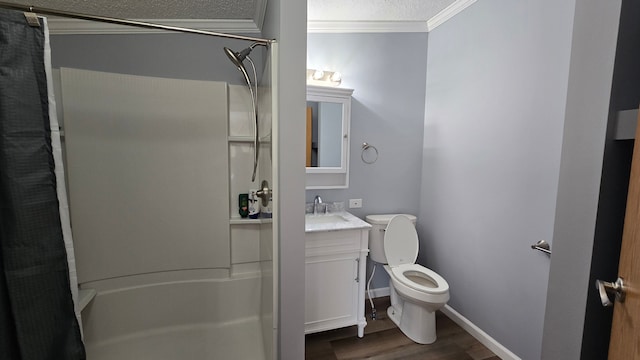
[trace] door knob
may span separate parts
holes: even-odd
[[[614,282],[608,282],[600,280],[595,280],[596,289],[598,290],[602,304],[603,306],[608,307],[613,305],[613,302],[609,299],[608,293],[611,293],[615,295],[615,301],[624,302],[625,298],[625,293],[626,291],[623,279],[620,277]]]

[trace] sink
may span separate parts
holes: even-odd
[[[350,221],[341,216],[336,214],[328,214],[324,215],[306,215],[305,220],[307,224],[320,224],[339,223],[346,222]]]
[[[345,211],[345,212],[336,213],[320,214],[315,215],[311,214],[305,214],[305,232],[331,231],[355,229],[370,228],[371,226],[367,223]]]

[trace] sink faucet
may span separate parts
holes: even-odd
[[[318,214],[318,205],[323,203],[321,198],[318,194],[314,199],[314,207],[313,214],[316,215]],[[326,206],[324,212],[326,213]]]

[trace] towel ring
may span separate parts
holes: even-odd
[[[361,157],[362,161],[367,164],[372,164],[376,162],[378,158],[379,153],[376,147],[365,142],[362,144],[362,148]],[[365,152],[370,149],[373,149],[374,153],[375,151],[375,155],[372,159],[368,160],[365,159]]]

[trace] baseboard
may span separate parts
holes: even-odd
[[[444,314],[488,348],[499,357],[502,359],[511,360],[521,360],[521,359],[482,330],[466,318],[460,314],[448,305],[441,309]]]

